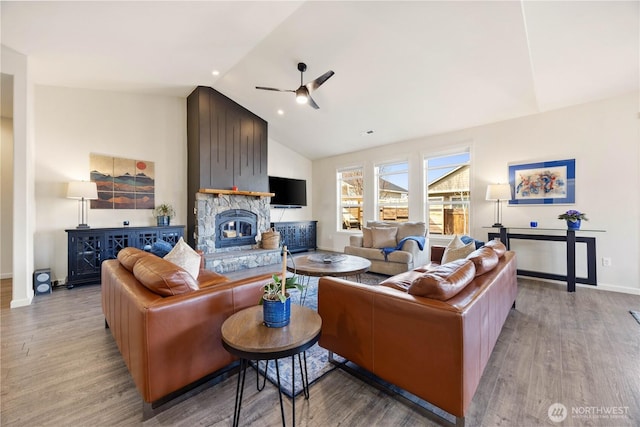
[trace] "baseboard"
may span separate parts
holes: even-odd
[[[1,273],[0,275],[0,279],[12,279],[13,277],[12,273]]]
[[[27,298],[16,300],[12,300],[10,304],[10,308],[16,308],[30,305],[33,299],[33,296],[29,297],[31,298]]]
[[[635,295],[640,295],[640,289],[635,289],[631,288],[605,284],[598,284],[597,288],[594,289],[598,290],[623,293]],[[591,286],[584,286],[588,288],[594,288]]]
[[[619,286],[607,284],[599,283],[596,286],[577,283],[576,286],[577,289],[584,289],[600,291],[615,292],[630,294],[635,295],[640,295],[640,289]],[[548,283],[565,286],[565,289],[567,285],[566,282],[548,279],[518,275],[517,277],[523,279]]]

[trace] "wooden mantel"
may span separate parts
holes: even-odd
[[[246,191],[236,190],[214,189],[204,189],[199,189],[199,193],[213,194],[220,195],[222,194],[227,195],[236,195],[258,197],[274,197],[275,193],[264,192]]]

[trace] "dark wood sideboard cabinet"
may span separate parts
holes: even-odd
[[[277,222],[271,223],[271,227],[280,233],[280,241],[282,245],[286,245],[289,251],[293,253],[317,249],[317,241],[316,237],[317,229],[317,221],[292,221],[290,222]]]
[[[154,244],[157,240],[161,239],[175,245],[184,234],[184,225],[162,227],[130,227],[108,228],[66,229],[68,237],[68,265],[67,288],[72,288],[77,285],[94,284],[100,283],[101,277],[101,264],[104,260],[116,258],[119,251],[126,247],[133,247],[144,249]]]

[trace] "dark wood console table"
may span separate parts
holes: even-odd
[[[566,241],[566,249],[567,274],[563,275],[518,269],[517,274],[525,276],[549,279],[554,280],[567,281],[567,292],[575,292],[576,287],[576,283],[597,286],[596,267],[596,238],[592,237],[576,236],[576,232],[604,232],[604,230],[595,230],[587,229],[576,230],[548,228],[514,227],[493,227],[489,226],[483,228],[499,228],[499,233],[488,233],[488,238],[493,239],[497,237],[510,249],[510,239],[548,241]],[[575,248],[576,242],[586,243],[587,247],[587,278],[576,278],[575,263]],[[563,232],[567,234],[548,234],[532,233],[533,230],[540,232],[552,231],[555,232]]]
[[[316,237],[317,229],[317,221],[293,221],[289,222],[272,222],[270,226],[280,233],[281,237],[280,241],[282,245],[286,245],[291,253],[313,250],[317,250],[317,241]]]
[[[184,225],[161,227],[128,227],[106,228],[70,229],[65,230],[68,235],[68,265],[67,288],[72,288],[77,285],[92,284],[100,283],[101,271],[101,264],[103,260],[116,258],[119,251],[126,247],[135,247],[141,249],[154,244],[157,240],[161,239],[175,245],[184,233]]]

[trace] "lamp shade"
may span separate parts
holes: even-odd
[[[499,201],[504,200],[511,200],[511,189],[509,184],[489,184],[487,188],[486,195],[486,200],[495,200]]]
[[[67,198],[74,199],[83,199],[87,200],[98,199],[97,190],[97,186],[95,182],[83,181],[74,181],[68,183],[67,194]]]

